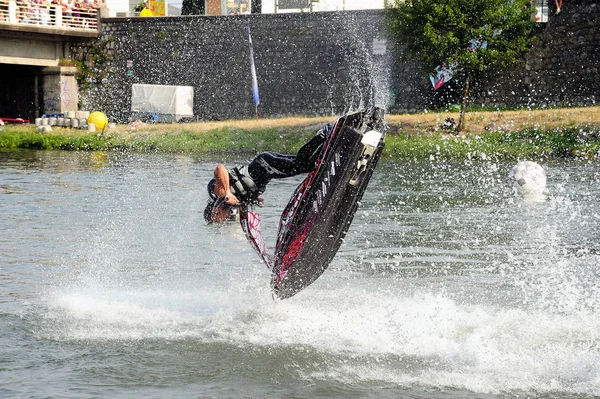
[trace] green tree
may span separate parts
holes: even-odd
[[[527,51],[533,39],[533,11],[526,0],[391,0],[386,6],[384,23],[389,37],[403,46],[404,51],[402,56],[405,60],[416,56],[426,73],[432,73],[436,67],[444,64],[452,67],[453,78],[463,83],[463,92],[458,132],[464,127],[464,115],[469,95],[469,80],[475,81],[484,72],[504,68],[521,60],[523,53]],[[485,49],[483,47],[475,49],[469,44],[472,39],[488,45]]]

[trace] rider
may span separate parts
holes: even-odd
[[[264,192],[268,183],[274,178],[284,178],[310,172],[314,167],[322,150],[324,142],[331,130],[331,125],[325,125],[315,136],[301,147],[295,156],[268,152],[259,153],[248,165],[227,170],[224,165],[218,164],[214,171],[214,178],[209,181],[208,186],[209,200],[204,212],[204,217],[207,223],[224,222],[232,215],[235,206],[244,205],[262,204],[262,198],[258,197]]]

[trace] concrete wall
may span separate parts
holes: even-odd
[[[386,107],[393,112],[415,112],[457,101],[458,93],[452,84],[437,92],[433,92],[426,73],[420,71],[416,62],[402,64],[396,61],[398,49],[388,43],[386,54],[374,54],[373,39],[383,36],[380,11],[358,11],[216,17],[193,16],[164,18],[104,19],[99,42],[104,40],[109,59],[95,68],[103,74],[102,82],[83,96],[84,108],[103,110],[115,121],[124,122],[129,119],[131,84],[136,83],[195,86],[195,113],[199,120],[254,117],[248,49],[248,22],[251,27],[261,100],[260,116],[336,114],[373,104]],[[585,105],[595,103],[599,96],[599,81],[596,76],[600,54],[599,4],[589,0],[578,0],[565,5],[561,14],[551,16],[550,21],[540,32],[540,38],[524,64],[490,77],[473,92],[473,102],[479,105],[515,107],[519,106],[553,104]],[[86,44],[72,48],[74,54],[86,52]]]
[[[4,37],[0,37],[0,63],[9,64],[41,66],[58,66],[58,62],[59,58],[64,57],[64,53],[63,43],[59,41],[23,40],[22,38]]]
[[[43,76],[43,90],[44,96],[43,109],[45,114],[64,113],[68,111],[77,111],[78,101],[78,85],[75,76],[78,70],[74,67],[62,67],[46,67],[41,70],[40,76]]]

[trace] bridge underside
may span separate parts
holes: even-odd
[[[60,66],[60,60],[71,58],[70,47],[72,40],[91,40],[97,36],[97,32],[79,32],[62,29],[26,26],[2,23],[0,29],[0,117],[29,119],[31,121],[44,114],[60,113],[77,110],[78,96],[78,89],[75,77],[77,68]]]
[[[43,93],[40,92],[40,79],[42,67],[36,66],[0,64],[0,74],[3,78],[0,81],[0,117],[32,119],[44,112],[40,104],[43,104]]]
[[[0,63],[0,113],[0,117],[28,119],[32,121],[44,114],[63,113],[70,111],[76,111],[78,107],[78,89],[75,77],[76,67],[47,67],[31,65],[13,65]]]

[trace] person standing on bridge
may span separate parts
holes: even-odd
[[[43,0],[31,0],[30,3],[30,9],[31,21],[35,24],[39,24],[40,22],[40,11],[41,1]]]
[[[51,5],[49,0],[39,0],[39,6],[40,4],[39,12],[40,24],[45,26],[49,25],[50,21],[49,14],[50,16],[50,7]]]
[[[61,2],[62,7],[63,21],[63,26],[70,27],[72,27],[72,0],[62,0],[62,4]]]
[[[8,0],[0,0],[0,22],[8,22],[9,10],[9,5]]]
[[[31,15],[30,4],[28,0],[23,0],[20,5],[19,12],[19,21],[17,22],[24,24],[32,24],[33,22],[31,18]]]

